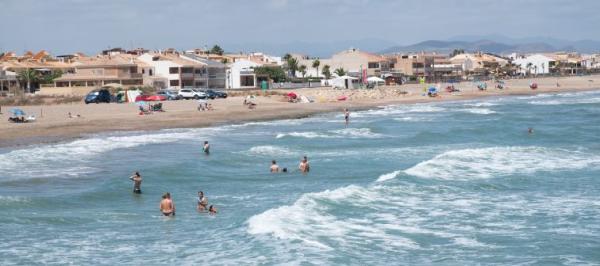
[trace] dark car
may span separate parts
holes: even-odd
[[[102,103],[100,102],[110,103],[112,97],[110,93],[107,89],[101,89],[97,90],[94,90],[87,94],[84,100],[86,104],[93,103]]]
[[[202,92],[204,92],[207,96],[207,98],[212,99],[218,98],[218,95],[212,90],[202,90]]]
[[[218,98],[226,98],[228,97],[227,93],[223,92],[223,91],[207,90],[207,93],[210,93],[215,95],[217,99]]]

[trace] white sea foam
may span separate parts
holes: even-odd
[[[453,180],[467,180],[477,178],[487,178],[515,174],[528,174],[540,171],[556,171],[574,169],[578,169],[600,165],[600,157],[594,155],[558,149],[553,149],[538,147],[492,147],[488,148],[455,150],[445,152],[436,156],[432,159],[422,162],[409,169],[405,170],[406,174],[424,178],[433,178]]]
[[[186,139],[195,140],[201,137],[207,137],[214,133],[222,130],[217,128],[215,129],[193,129],[176,131],[174,130],[166,130],[155,133],[149,133],[133,135],[116,135],[98,136],[64,143],[48,145],[43,145],[27,148],[15,150],[0,155],[0,172],[7,173],[12,176],[22,176],[39,178],[53,176],[68,177],[90,172],[96,170],[92,167],[84,165],[89,159],[107,152],[119,149],[131,148],[139,146],[151,144],[168,143]],[[50,167],[57,164],[67,165],[60,169],[55,169]]]
[[[396,171],[382,175],[375,181],[377,182],[383,182],[394,178],[398,176],[398,175],[403,171],[400,170]]]
[[[478,102],[474,103],[468,103],[464,104],[465,106],[480,107],[486,107],[497,106],[498,104],[499,103],[485,102]]]
[[[298,153],[292,151],[287,148],[283,147],[269,145],[266,145],[262,146],[257,146],[253,147],[248,150],[248,153],[255,155],[272,156],[276,157],[280,156],[284,156],[297,155]]]
[[[0,205],[6,205],[10,204],[17,203],[29,202],[30,200],[29,198],[16,196],[4,196],[0,195]]]
[[[276,135],[276,138],[292,137],[309,138],[354,138],[379,138],[384,137],[384,135],[377,133],[372,132],[370,128],[343,128],[345,129],[334,130],[330,130],[326,132],[315,132],[311,131],[305,132],[300,132],[280,133]]]
[[[534,105],[561,105],[568,104],[566,105],[581,104],[591,104],[600,103],[600,97],[597,97],[593,98],[564,98],[549,100],[542,100],[530,101],[527,103]]]
[[[485,108],[468,108],[466,109],[462,109],[462,111],[471,113],[476,114],[482,114],[484,115],[497,113],[495,111]]]

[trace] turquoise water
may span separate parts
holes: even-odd
[[[251,123],[210,128],[96,135],[70,142],[0,150],[0,264],[110,264],[214,264],[221,265],[246,264],[461,265],[600,265],[600,92],[547,95],[481,99],[476,101],[391,106],[352,113],[350,126],[344,127],[342,114],[329,114],[303,119]],[[311,173],[268,174],[271,159],[277,159],[281,166],[295,169],[302,155],[308,155],[311,165]],[[176,218],[163,218],[157,209],[161,194],[170,191],[178,209]],[[197,190],[203,190],[220,212],[215,216],[196,213]],[[134,195],[128,176],[138,169],[143,176],[142,195]],[[201,148],[204,139],[212,144],[211,156],[203,156]],[[527,127],[534,127],[534,135],[527,134]]]

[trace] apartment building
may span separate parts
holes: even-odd
[[[387,56],[390,64],[389,76],[398,77],[404,77],[409,80],[415,80],[419,77],[425,77],[428,82],[458,79],[462,73],[462,69],[461,65],[452,63],[446,55],[434,53],[415,53],[413,54],[400,54]]]
[[[151,53],[146,53],[136,58],[147,65],[152,67],[154,71],[154,75],[165,78],[167,87],[178,89],[186,87],[195,87],[200,88],[207,87],[209,77],[206,63],[202,63],[197,60],[192,60],[183,56],[176,52],[169,51],[165,52]]]

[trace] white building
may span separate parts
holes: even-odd
[[[235,89],[254,88],[258,87],[258,80],[253,68],[256,67],[261,66],[260,64],[252,61],[243,59],[240,59],[228,65],[229,67],[226,73],[226,89]]]
[[[207,86],[208,78],[206,65],[197,61],[191,60],[181,57],[177,54],[169,53],[146,53],[138,57],[139,60],[153,68],[154,72],[154,76],[165,79],[168,87],[179,89],[185,87],[189,87],[202,88]]]
[[[523,74],[546,74],[550,73],[551,68],[554,67],[556,63],[555,59],[549,57],[542,54],[534,54],[525,57],[521,57],[514,60],[513,63],[518,66],[517,72]]]

